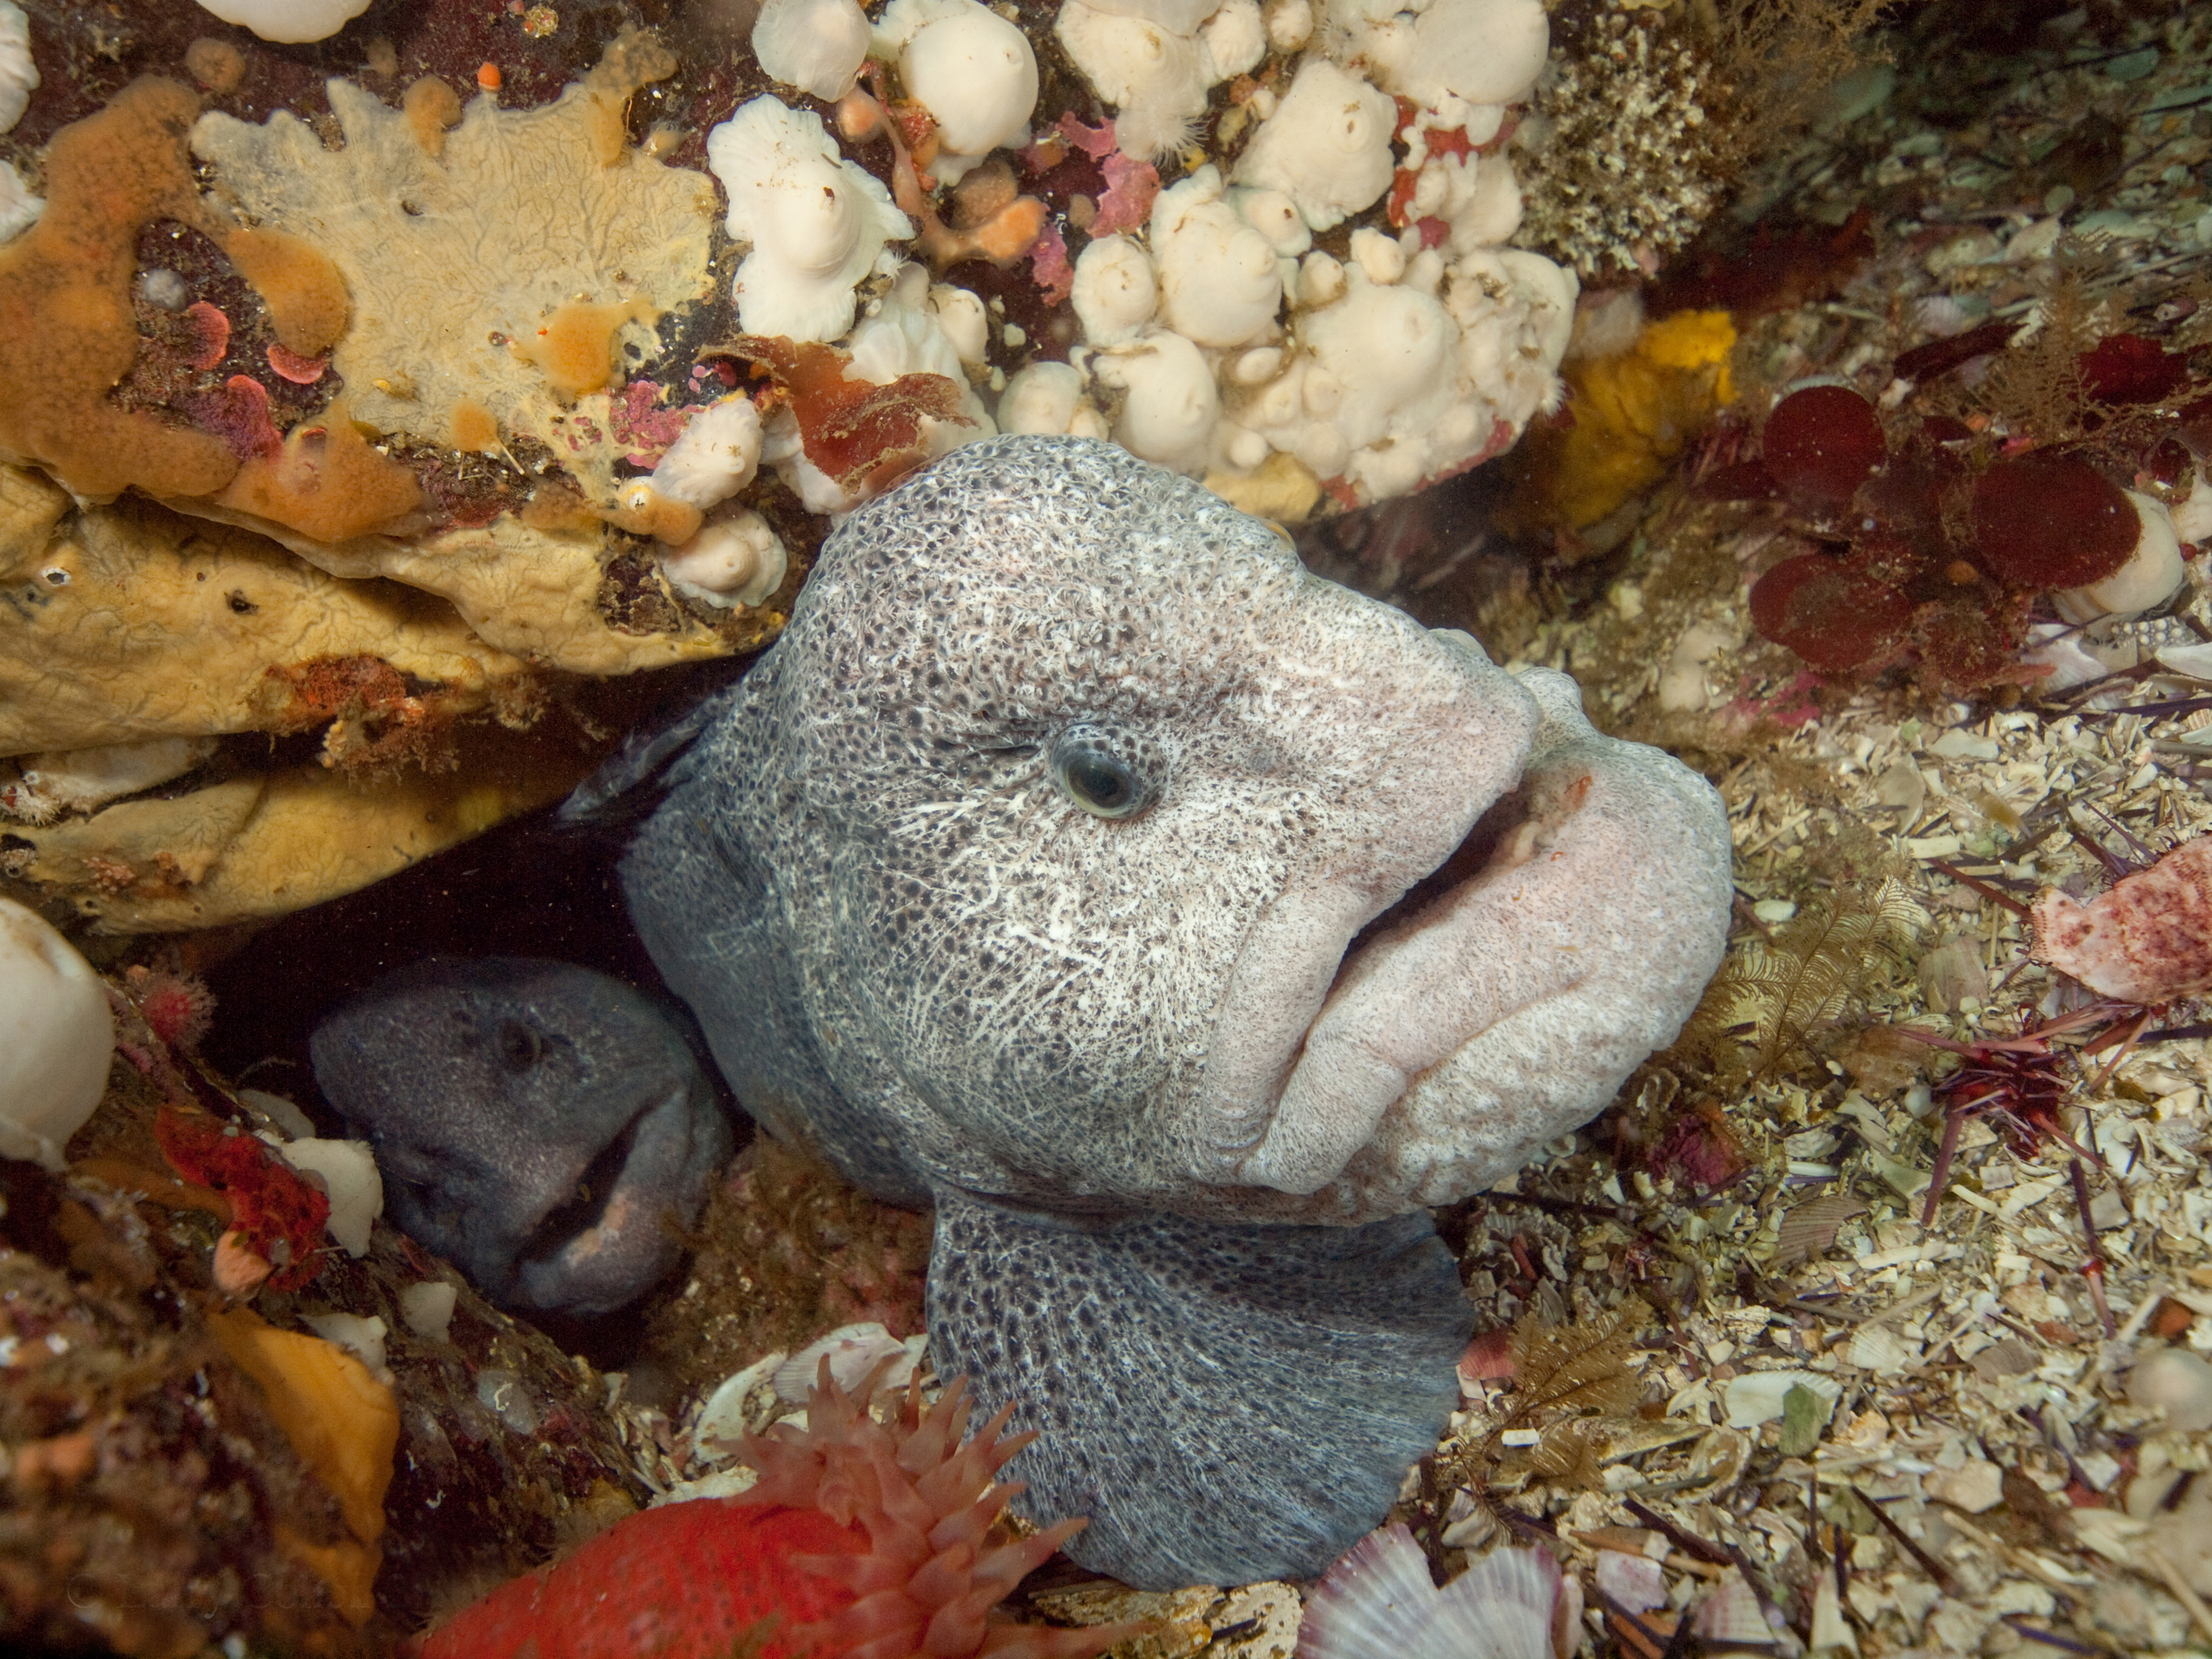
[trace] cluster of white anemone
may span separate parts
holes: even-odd
[[[1575,279],[1546,258],[1506,246],[1520,223],[1521,195],[1510,163],[1491,147],[1542,69],[1548,34],[1542,0],[1064,0],[1054,27],[1059,42],[1115,114],[1116,143],[1138,161],[1176,153],[1206,110],[1208,88],[1256,69],[1271,52],[1295,61],[1273,88],[1250,88],[1244,107],[1257,126],[1231,170],[1204,165],[1159,196],[1146,228],[1090,241],[1076,264],[1073,305],[1081,331],[1066,365],[1040,363],[1003,378],[984,362],[993,319],[973,294],[931,284],[897,246],[917,231],[877,179],[843,156],[819,118],[769,95],[751,100],[709,136],[709,163],[729,196],[728,231],[746,250],[733,294],[744,331],[846,345],[859,376],[883,384],[903,373],[944,373],[967,388],[967,424],[946,423],[930,438],[936,449],[998,431],[1107,433],[1135,453],[1237,493],[1241,480],[1288,472],[1360,501],[1397,496],[1506,447],[1553,400],[1576,301]],[[902,90],[934,118],[939,145],[931,167],[941,184],[1032,137],[1039,83],[1035,54],[1019,28],[976,0],[893,0],[872,24],[853,0],[767,0],[751,38],[763,67],[779,82],[826,100],[849,94],[870,56],[895,69]],[[854,501],[806,462],[787,414],[764,431],[761,453],[816,511],[842,512]],[[1314,238],[1374,209],[1398,184],[1407,229],[1354,231],[1346,259],[1316,247]]]
[[[1268,51],[1303,52],[1285,91],[1255,90],[1248,103],[1261,124],[1229,173],[1204,166],[1159,197],[1146,233],[1094,240],[1077,261],[1073,301],[1084,341],[1072,358],[1116,410],[1112,434],[1137,454],[1224,487],[1287,460],[1364,502],[1395,496],[1504,447],[1559,395],[1555,370],[1571,331],[1577,284],[1543,257],[1505,246],[1521,222],[1521,191],[1504,156],[1471,153],[1499,137],[1510,105],[1529,93],[1544,61],[1547,25],[1539,0],[1436,0],[1400,9],[1394,0],[1278,0],[1244,22],[1237,0],[1212,10],[1197,0],[1066,0],[1059,36],[1105,100],[1120,104],[1116,133],[1124,150],[1140,155],[1164,122],[1195,112],[1141,76],[1146,64],[1164,76],[1188,46],[1207,76],[1243,72]],[[1403,232],[1354,231],[1348,261],[1315,248],[1314,238],[1371,209],[1407,173]],[[1033,430],[1062,404],[1034,398],[999,416],[1008,430]],[[1397,158],[1400,97],[1417,107]],[[1110,62],[1093,50],[1108,37],[1135,45]],[[1079,405],[1065,430],[1097,415]]]

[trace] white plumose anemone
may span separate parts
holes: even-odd
[[[991,319],[981,299],[971,290],[939,283],[931,288],[928,305],[962,365],[981,365],[988,361]]]
[[[1195,34],[1148,16],[1118,15],[1082,0],[1065,0],[1055,22],[1055,34],[1069,57],[1104,101],[1116,107],[1115,138],[1122,152],[1138,159],[1152,160],[1178,149],[1206,106],[1208,58]]]
[[[741,325],[746,332],[805,341],[833,341],[852,328],[855,307],[854,288],[874,266],[887,240],[910,237],[915,230],[879,180],[846,161],[815,114],[790,109],[770,94],[750,100],[708,136],[708,164],[730,196],[726,227],[732,239],[751,246],[733,284]]]
[[[1142,246],[1127,236],[1116,234],[1095,239],[1079,254],[1074,270],[1072,302],[1086,343],[1096,347],[1113,347],[1133,340],[1152,319],[1158,307],[1158,283],[1152,259]]]
[[[32,55],[28,15],[11,0],[0,0],[0,134],[11,130],[27,107],[30,94],[40,86],[40,77]]]
[[[1228,0],[1200,29],[1200,38],[1210,64],[1206,78],[1212,83],[1248,72],[1257,66],[1267,53],[1267,32],[1257,0]]]
[[[708,522],[689,541],[662,554],[661,573],[677,591],[720,609],[761,604],[780,587],[788,566],[787,551],[765,520],[750,509],[740,509]]]
[[[106,991],[90,964],[42,918],[20,904],[0,898],[0,1156],[38,1162],[51,1171],[63,1168],[63,1147],[96,1109],[105,1089],[115,1036]]]
[[[1273,327],[1284,290],[1275,248],[1225,201],[1219,170],[1209,164],[1161,194],[1155,203],[1149,231],[1158,265],[1160,312],[1168,325],[1202,346],[1223,349],[1249,343]]]
[[[280,44],[300,44],[322,40],[339,32],[347,23],[367,9],[370,0],[198,0],[203,9],[227,22],[245,27],[262,40]]]
[[[996,148],[1025,142],[1039,93],[1039,74],[1033,52],[1022,29],[974,0],[892,0],[876,28],[872,49],[877,56],[896,63],[908,94],[930,111],[941,147],[931,169],[942,183],[956,181]]]
[[[1235,166],[1234,182],[1254,189],[1281,191],[1294,203],[1310,230],[1325,231],[1374,204],[1389,186],[1395,167],[1392,143],[1397,110],[1389,95],[1325,59],[1308,58],[1274,114],[1266,120]]]
[[[665,453],[651,475],[650,484],[659,494],[701,509],[714,507],[751,483],[763,451],[762,425],[757,407],[741,394],[720,400],[694,416]]]
[[[1425,8],[1389,10],[1370,0],[1331,0],[1327,9],[1326,45],[1340,61],[1364,63],[1381,88],[1424,106],[1434,106],[1454,97],[1477,105],[1503,105],[1526,96],[1540,75],[1548,50],[1548,18],[1541,0],[1435,0]]]
[[[1110,435],[1108,424],[1086,398],[1084,375],[1069,363],[1039,361],[1022,369],[1009,379],[997,405],[997,422],[1002,433],[1038,435],[1070,435],[1104,439]]]
[[[873,31],[856,0],[764,0],[750,39],[760,66],[776,81],[796,87],[824,101],[833,101],[851,90],[867,54]]]
[[[1206,466],[1220,402],[1211,365],[1196,345],[1179,333],[1156,329],[1133,343],[1102,352],[1091,360],[1092,371],[1103,384],[1125,392],[1122,411],[1112,428],[1114,440],[1139,457],[1177,471],[1198,472]]]

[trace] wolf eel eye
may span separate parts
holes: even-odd
[[[1065,793],[1079,806],[1092,815],[1109,819],[1126,819],[1137,814],[1151,804],[1155,793],[1147,781],[1109,746],[1108,740],[1093,728],[1074,727],[1062,732],[1052,745],[1048,762],[1053,774]]]
[[[537,1062],[542,1053],[542,1042],[536,1033],[520,1021],[510,1019],[501,1022],[495,1041],[501,1060],[508,1070],[518,1073],[526,1070]]]

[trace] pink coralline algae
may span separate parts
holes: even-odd
[[[1057,125],[1057,131],[1072,146],[1096,160],[1117,152],[1113,120],[1109,120],[1097,128],[1088,126],[1073,113],[1062,115]]]
[[[1149,220],[1154,201],[1159,193],[1160,183],[1156,168],[1149,162],[1134,161],[1116,150],[1104,158],[1100,167],[1108,187],[1099,200],[1098,213],[1089,230],[1094,237],[1143,228]]]
[[[1073,273],[1064,236],[1057,226],[1047,224],[1030,253],[1032,274],[1048,305],[1056,306],[1065,301],[1072,293]]]
[[[2150,866],[2120,878],[2108,891],[2086,904],[2054,888],[2043,893],[2030,908],[2035,933],[2032,957],[2066,973],[2100,996],[2152,1006],[2212,990],[2212,836],[2199,836],[2173,848]]]
[[[204,371],[214,368],[227,354],[232,327],[225,313],[208,301],[198,301],[186,308],[184,315],[194,335],[194,349],[186,361],[191,368]]]
[[[245,374],[230,376],[220,390],[199,394],[189,400],[188,408],[197,425],[223,440],[241,461],[276,457],[282,450],[282,438],[270,421],[269,392],[259,382]]]
[[[312,385],[320,380],[327,366],[328,356],[308,357],[291,351],[280,343],[272,342],[267,348],[266,356],[272,371],[284,380],[296,385]]]
[[[631,447],[626,458],[633,465],[648,468],[655,465],[702,405],[661,404],[663,388],[653,381],[641,380],[629,382],[619,394],[610,400],[609,422],[615,441]]]

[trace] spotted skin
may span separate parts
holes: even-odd
[[[1032,1516],[1091,1514],[1077,1559],[1136,1583],[1229,1582],[1317,1571],[1386,1510],[1402,1469],[1430,1445],[1456,1398],[1450,1363],[1470,1325],[1450,1260],[1419,1209],[1486,1187],[1601,1107],[1643,1054],[1670,1037],[1717,962],[1729,908],[1726,826],[1709,786],[1662,756],[1592,733],[1564,676],[1502,672],[1464,635],[1435,631],[1303,570],[1280,532],[1105,443],[1006,437],[963,447],[851,517],[830,541],[777,647],[678,735],[592,785],[579,810],[635,787],[678,748],[623,866],[632,915],[670,985],[694,1010],[738,1099],[776,1133],[809,1141],[887,1202],[937,1206],[931,1338],[940,1365],[969,1370],[985,1404],[1012,1400],[1051,1436],[1016,1462]],[[1103,758],[1138,810],[1103,816],[1074,762]]]
[[[483,1294],[507,1306],[582,1315],[607,1313],[635,1299],[675,1267],[682,1231],[697,1219],[714,1176],[732,1150],[732,1129],[704,1070],[670,1015],[627,984],[577,966],[532,958],[429,958],[388,975],[325,1019],[310,1038],[315,1077],[325,1097],[374,1150],[392,1219],[406,1234],[458,1265]]]

